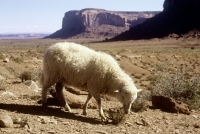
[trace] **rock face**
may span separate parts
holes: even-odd
[[[152,103],[155,108],[158,108],[164,111],[170,112],[173,113],[179,113],[186,114],[190,114],[189,106],[186,104],[182,102],[174,100],[174,99],[168,97],[162,96],[152,96]]]
[[[200,2],[199,0],[165,0],[163,6],[164,10],[165,9],[169,8],[173,6],[179,7],[184,6],[190,4],[199,4]]]
[[[0,127],[7,128],[9,128],[13,126],[13,122],[12,118],[8,115],[0,115]]]
[[[80,36],[89,38],[94,36],[102,36],[111,37],[115,36],[124,31],[128,30],[129,28],[134,26],[143,22],[147,19],[152,17],[156,15],[158,12],[126,12],[112,11],[108,11],[101,9],[82,9],[84,10],[76,11],[70,11],[65,13],[62,24],[62,28],[48,37],[53,38],[67,38],[78,35],[79,34],[83,34],[76,37]]]
[[[164,10],[153,17],[138,25],[136,27],[130,28],[130,30],[120,34],[119,36],[115,37],[110,40],[126,40],[143,39],[158,38],[162,38],[167,36],[171,34],[175,34],[180,35],[183,37],[185,37],[181,35],[184,35],[194,30],[200,30],[200,15],[199,17],[200,11],[200,0],[165,0],[163,5],[164,9]]]
[[[85,91],[81,91],[77,89],[71,88],[69,91],[67,86],[66,88],[67,90],[63,90],[63,93],[69,106],[75,108],[82,108],[87,98],[87,96],[85,93],[81,93]],[[53,102],[54,105],[56,105],[60,106],[60,103],[58,98],[57,97],[55,88],[51,88],[49,91],[49,93],[53,96],[53,100],[48,99],[47,101],[49,105],[50,104]],[[97,107],[96,101],[92,98],[88,105],[88,108],[91,108],[96,109]],[[77,92],[78,90],[79,92],[79,93]]]

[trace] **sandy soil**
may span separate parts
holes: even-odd
[[[4,79],[3,87],[7,92],[11,92],[14,96],[8,94],[6,95],[2,95],[5,91],[0,89],[0,96],[1,100],[0,105],[0,114],[8,114],[14,120],[19,120],[17,124],[17,121],[12,128],[0,128],[0,133],[30,133],[34,134],[75,133],[105,134],[116,133],[133,134],[148,133],[152,134],[157,133],[188,134],[190,133],[195,134],[200,133],[200,112],[194,109],[190,115],[168,113],[160,110],[151,108],[151,103],[149,103],[149,107],[145,110],[137,113],[133,112],[126,116],[124,121],[120,124],[116,125],[111,122],[103,123],[100,121],[97,109],[89,109],[87,117],[82,115],[82,109],[76,108],[72,108],[72,113],[68,113],[56,105],[50,104],[47,112],[43,111],[40,103],[41,101],[40,92],[36,92],[28,87],[25,83],[20,81],[19,74],[25,71],[29,71],[37,73],[41,70],[43,54],[47,47],[56,42],[63,41],[58,39],[51,40],[49,39],[29,39],[25,40],[0,40],[0,74]],[[195,74],[199,74],[200,64],[200,47],[199,40],[188,39],[188,40],[181,39],[177,40],[173,39],[158,39],[134,41],[116,42],[111,42],[107,43],[84,40],[78,39],[80,40],[68,40],[79,43],[99,51],[103,51],[110,54],[118,61],[120,65],[131,77],[134,81],[137,87],[147,91],[151,81],[147,78],[155,73],[157,64],[174,63],[169,65],[173,69],[181,68],[191,76]],[[121,103],[110,101],[103,99],[103,108],[106,112],[111,108],[121,108]],[[4,58],[10,58],[8,63],[3,62]],[[35,79],[36,83],[38,83],[38,78]]]

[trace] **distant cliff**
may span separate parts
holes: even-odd
[[[169,36],[172,34],[178,35],[179,37],[183,37],[190,32],[190,33],[194,33],[191,35],[194,37],[200,36],[196,34],[200,29],[200,0],[165,0],[163,6],[164,10],[153,17],[138,25],[125,32],[124,32],[110,40],[116,41],[117,40],[128,40],[141,39],[160,38],[164,37]],[[191,32],[191,31],[195,31],[196,32]]]
[[[179,8],[177,7],[182,7],[190,5],[200,4],[200,0],[165,0],[163,6],[164,10],[168,9],[169,8],[174,7]]]
[[[95,9],[89,8],[91,9],[85,9],[78,11],[75,10],[66,12],[62,23],[62,28],[51,35],[47,37],[50,38],[67,38],[75,36],[73,37],[80,38],[78,37],[86,38],[109,37],[113,37],[127,30],[131,27],[133,27],[145,21],[145,20],[154,16],[160,12],[128,12],[112,11],[108,11],[101,9]]]

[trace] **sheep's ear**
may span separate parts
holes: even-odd
[[[141,89],[137,89],[137,92],[141,92],[143,90]]]

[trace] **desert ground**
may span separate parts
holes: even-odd
[[[189,39],[175,39],[171,38],[159,39],[155,38],[150,40],[136,40],[112,42],[101,42],[92,40],[92,41],[81,39],[68,40],[54,39],[0,39],[0,46],[0,111],[1,115],[6,114],[13,118],[14,124],[12,128],[0,128],[0,133],[13,134],[19,133],[44,134],[80,133],[81,134],[112,134],[120,133],[129,134],[152,134],[156,133],[161,134],[165,133],[168,134],[195,134],[200,133],[200,114],[199,109],[193,109],[190,115],[171,113],[165,112],[158,109],[151,108],[151,101],[147,102],[146,108],[137,112],[131,111],[131,114],[125,116],[123,122],[116,124],[112,122],[102,123],[99,118],[98,109],[88,109],[88,115],[83,117],[81,108],[73,108],[71,113],[65,111],[56,105],[50,105],[47,112],[41,108],[41,92],[33,90],[20,79],[20,74],[26,71],[30,72],[35,75],[34,80],[40,88],[39,80],[39,76],[42,66],[42,60],[45,50],[51,45],[57,42],[62,42],[66,41],[78,43],[98,51],[102,51],[111,55],[118,61],[121,67],[134,81],[136,87],[144,90],[141,92],[150,92],[153,90],[151,86],[154,76],[157,72],[159,67],[164,69],[167,68],[172,71],[181,70],[184,75],[190,77],[200,74],[200,44],[199,39],[187,38]],[[112,108],[120,109],[122,106],[120,103],[109,100],[103,99],[103,108],[105,112]],[[4,61],[6,58],[10,60],[8,62]]]

